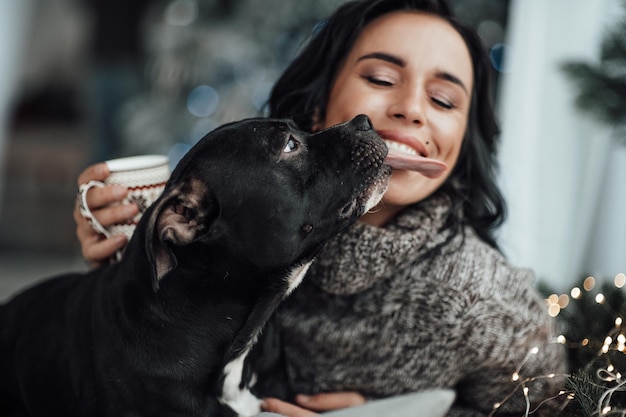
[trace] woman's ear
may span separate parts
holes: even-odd
[[[317,132],[321,130],[322,130],[323,122],[320,117],[320,112],[319,107],[316,107],[314,112],[312,118],[311,132]]]

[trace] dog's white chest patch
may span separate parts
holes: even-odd
[[[302,281],[312,262],[307,262],[293,269],[286,279],[288,283],[288,287],[285,296],[289,295]]]
[[[223,404],[227,405],[241,417],[253,416],[261,412],[261,401],[251,393],[247,386],[241,387],[245,360],[250,350],[250,346],[237,357],[229,362],[224,368],[224,382],[221,395],[218,400]],[[308,262],[294,268],[285,278],[288,284],[285,296],[291,293],[302,281],[311,263],[312,262]],[[253,337],[252,346],[256,340],[258,334]]]
[[[225,376],[222,394],[219,399],[220,402],[227,405],[240,416],[251,416],[261,413],[260,407],[261,401],[252,394],[247,387],[241,388],[241,385],[244,363],[250,349],[247,349],[239,356],[231,361],[225,366],[224,371]]]

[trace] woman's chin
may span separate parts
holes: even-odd
[[[445,179],[441,177],[434,179],[428,178],[416,172],[404,170],[394,170],[390,179],[388,188],[382,199],[382,204],[394,206],[407,206],[418,202],[424,199],[433,193],[441,184]]]

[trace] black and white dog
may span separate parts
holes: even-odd
[[[279,303],[299,284],[318,250],[330,238],[380,201],[392,169],[383,162],[388,150],[365,115],[315,134],[304,133],[287,120],[250,119],[225,125],[207,135],[191,149],[175,169],[162,196],[145,212],[120,262],[85,274],[67,274],[42,282],[0,307],[0,408],[2,415],[59,417],[84,416],[242,416],[258,414],[260,401],[249,392],[244,370],[246,359],[264,324]]]

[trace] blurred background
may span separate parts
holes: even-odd
[[[176,160],[207,132],[225,122],[261,114],[273,82],[313,30],[342,0],[0,0],[0,300],[37,278],[68,270],[86,270],[75,235],[72,213],[79,173],[92,162],[141,153],[164,153]],[[588,274],[606,280],[626,270],[626,2],[618,0],[454,0],[458,16],[477,27],[494,65],[494,98],[503,130],[501,152],[501,181],[511,213],[501,232],[502,247],[514,264],[535,269],[539,281],[562,291]]]

